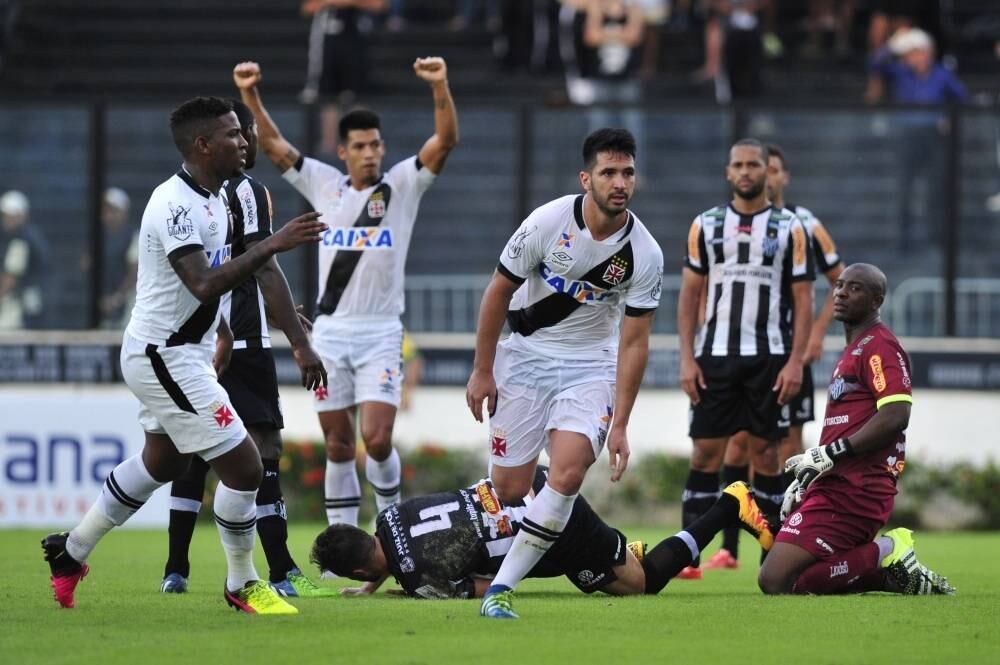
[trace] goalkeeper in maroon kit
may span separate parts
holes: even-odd
[[[830,386],[820,445],[789,459],[785,468],[796,476],[786,493],[782,511],[782,525],[760,571],[758,582],[764,594],[828,594],[885,591],[909,594],[955,594],[955,589],[943,578],[916,561],[911,531],[899,527],[877,537],[892,512],[897,481],[905,463],[905,434],[912,402],[909,357],[888,327],[881,322],[879,312],[886,293],[886,277],[876,266],[855,263],[843,271],[834,287],[834,318],[844,323],[847,345],[835,368]]]

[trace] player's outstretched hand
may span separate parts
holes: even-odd
[[[321,386],[326,387],[328,384],[327,372],[323,363],[311,345],[307,344],[304,346],[293,349],[293,356],[300,370],[303,387],[310,391],[313,391]]]
[[[467,384],[466,402],[477,422],[483,422],[483,401],[487,400],[487,412],[490,417],[495,413],[498,396],[498,391],[492,372],[486,372],[474,370]]]
[[[699,390],[703,390],[707,388],[701,368],[694,359],[686,360],[682,357],[680,369],[680,382],[682,389],[689,397],[691,404],[698,404],[700,400],[700,394]]]
[[[250,61],[246,61],[236,65],[233,71],[233,77],[235,85],[239,90],[252,88],[259,84],[262,78],[260,66],[256,62]]]
[[[312,333],[313,324],[312,320],[307,317],[304,312],[304,305],[298,305],[295,309],[297,315],[299,320],[300,324],[307,333]]]
[[[611,482],[616,482],[620,480],[624,473],[627,467],[630,454],[630,447],[628,442],[625,428],[612,426],[608,438],[608,447],[610,466],[612,472],[611,477]]]
[[[417,58],[413,65],[414,71],[418,77],[430,83],[447,80],[447,66],[445,60],[440,57],[430,57],[426,58]]]
[[[369,589],[366,585],[361,587],[347,587],[340,589],[340,595],[347,597],[353,597],[369,595],[375,591]]]
[[[803,367],[801,362],[789,359],[779,373],[775,384],[772,390],[778,393],[777,400],[779,405],[785,405],[801,391]]]
[[[283,252],[311,242],[319,242],[327,226],[318,220],[322,213],[310,212],[295,218],[288,222],[279,230],[272,235],[270,239],[276,252]]]

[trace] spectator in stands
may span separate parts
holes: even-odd
[[[641,84],[637,76],[637,71],[645,24],[641,6],[637,0],[587,0],[573,5],[567,4],[570,10],[563,14],[566,28],[560,39],[572,40],[573,48],[566,48],[567,91],[570,102],[587,107],[593,104],[634,104],[641,101]],[[592,126],[611,126],[616,120],[608,118],[606,111],[596,111],[592,116]]]
[[[456,15],[449,21],[449,28],[454,31],[464,30],[474,23],[481,13],[483,12],[486,28],[494,33],[501,27],[500,0],[459,0],[456,4]],[[393,0],[394,3],[401,0]]]
[[[303,0],[301,6],[302,15],[313,17],[309,41],[309,54],[306,84],[300,97],[304,103],[322,102],[320,151],[332,155],[336,153],[339,115],[338,108],[347,108],[353,105],[358,95],[365,91],[369,77],[368,47],[374,24],[373,15],[385,11],[388,0]]]
[[[941,38],[939,0],[869,0],[871,11],[868,34],[869,53],[874,54],[885,46],[892,35],[911,28],[920,28],[928,32],[937,39]]]
[[[870,104],[883,100],[885,84],[890,87],[891,101],[904,104],[937,105],[967,101],[969,96],[965,87],[951,70],[935,62],[933,41],[929,34],[917,28],[899,30],[887,44],[873,55],[869,63],[870,73],[866,99]],[[939,112],[908,111],[897,113],[893,124],[898,134],[900,197],[899,215],[901,226],[900,241],[904,249],[913,241],[912,204],[917,192],[913,182],[922,175],[928,180],[925,188],[927,217],[932,229],[941,229],[943,224],[943,200],[939,190],[944,178],[944,145],[942,139],[949,130],[947,118]]]
[[[643,47],[641,55],[640,78],[644,81],[650,81],[654,79],[657,71],[661,53],[661,33],[671,14],[671,0],[639,0],[644,22]]]
[[[134,298],[137,275],[139,233],[129,220],[130,198],[124,190],[112,186],[105,191],[102,202],[101,219],[103,230],[103,253],[100,307],[102,328],[124,329]],[[85,273],[93,267],[91,258],[88,252],[81,258],[81,267]]]
[[[48,272],[49,246],[38,227],[29,223],[30,204],[27,197],[21,191],[11,190],[0,197],[0,329],[43,328],[45,289]]]
[[[803,50],[803,56],[808,57],[819,57],[824,50],[825,36],[832,33],[834,40],[834,53],[841,58],[845,58],[851,54],[850,34],[855,10],[855,0],[809,0],[808,40]]]
[[[697,81],[714,80],[716,101],[723,104],[729,103],[733,98],[747,98],[759,95],[762,89],[760,72],[763,64],[764,46],[759,13],[767,9],[771,0],[707,0],[708,11],[705,26],[705,65],[694,74]],[[772,48],[776,54],[781,51],[780,42]],[[725,61],[725,69],[720,68]]]

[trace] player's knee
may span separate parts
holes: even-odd
[[[793,580],[790,581],[784,573],[770,569],[765,566],[761,568],[758,577],[758,585],[761,591],[766,595],[775,595],[786,594],[790,592]]]
[[[388,458],[392,450],[391,440],[392,430],[392,426],[386,427],[375,427],[371,431],[362,433],[367,453],[375,460],[381,462]]]
[[[519,478],[498,478],[494,477],[493,482],[494,489],[501,501],[506,504],[519,503],[528,495],[531,489],[531,484],[530,479],[526,481]]]
[[[328,434],[325,438],[325,443],[327,459],[333,462],[341,462],[353,460],[356,456],[355,445],[353,438],[340,437],[335,434]]]
[[[583,483],[587,471],[586,467],[571,467],[558,469],[550,468],[549,474],[547,482],[553,489],[561,494],[568,496],[578,493]]]
[[[723,457],[722,451],[718,451],[712,448],[697,445],[693,448],[690,462],[691,468],[696,471],[709,472],[718,471],[721,466]]]

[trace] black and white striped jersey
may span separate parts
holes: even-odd
[[[808,209],[803,206],[789,204],[785,207],[795,213],[802,223],[810,238],[815,259],[815,268],[817,275],[824,274],[842,262],[842,258],[832,237],[818,218]]]
[[[220,313],[220,298],[202,303],[188,290],[174,270],[168,258],[174,251],[188,251],[192,247],[200,247],[212,268],[231,260],[232,223],[223,192],[213,193],[201,187],[183,168],[155,189],[144,211],[140,229],[136,300],[127,329],[129,336],[148,344],[172,346],[187,344],[212,344]]]
[[[639,219],[629,211],[626,226],[609,238],[597,242],[591,235],[583,219],[584,195],[568,195],[550,202],[534,210],[524,221],[503,250],[497,270],[504,276],[521,285],[514,295],[506,317],[516,346],[547,356],[574,359],[616,358],[622,311],[628,316],[640,316],[658,308],[662,281],[662,253],[659,246]]]
[[[226,182],[224,188],[228,204],[233,217],[233,232],[232,257],[236,258],[246,252],[248,244],[262,240],[272,234],[273,209],[270,194],[266,187],[246,174]],[[226,319],[234,337],[234,349],[253,348],[270,348],[271,344],[266,320],[264,299],[255,277],[251,275],[247,280],[223,296],[221,303],[222,314]]]
[[[815,279],[815,263],[808,236],[801,221],[789,210],[769,206],[753,214],[741,214],[728,205],[710,209],[694,219],[688,235],[686,267],[708,278],[704,322],[695,340],[695,355],[728,356],[783,355],[791,351],[792,282]]]
[[[353,187],[348,176],[332,166],[310,158],[302,158],[283,175],[310,203],[328,226],[319,245],[319,314],[337,317],[398,317],[404,312],[404,269],[409,245],[421,198],[436,177],[415,155],[398,163],[388,170],[377,183],[360,191]]]

